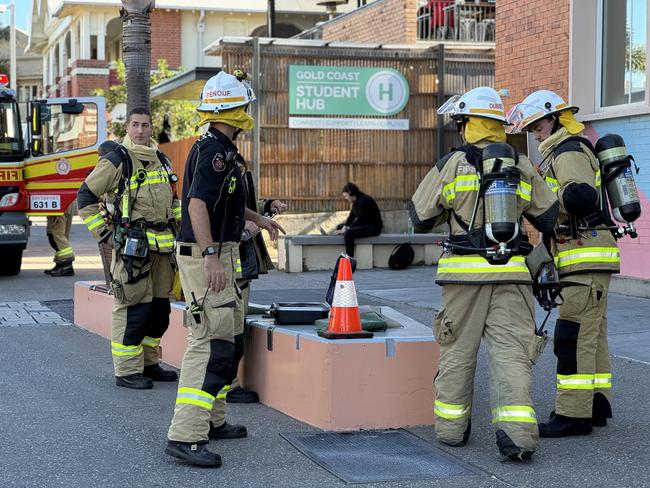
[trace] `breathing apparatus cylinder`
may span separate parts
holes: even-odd
[[[516,166],[516,155],[514,149],[506,143],[494,143],[484,148],[482,154],[483,161],[484,197],[484,207],[485,211],[484,222],[486,236],[493,242],[502,245],[516,238],[519,234],[519,216],[517,201],[517,188],[519,184],[519,172]]]
[[[634,179],[631,161],[633,161],[633,157],[628,154],[622,136],[615,134],[607,134],[597,141],[595,148],[597,156],[601,166],[602,182],[605,187],[609,202],[611,206],[613,216],[618,222],[628,224],[634,222],[641,214],[641,207],[637,189]]]

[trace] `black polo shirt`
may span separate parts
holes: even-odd
[[[196,242],[188,207],[190,199],[195,198],[205,202],[208,212],[213,242],[239,242],[244,224],[244,212],[246,204],[243,179],[235,160],[239,157],[237,148],[229,138],[215,128],[210,128],[193,146],[185,165],[182,195],[182,215],[181,230],[178,240],[182,242]]]

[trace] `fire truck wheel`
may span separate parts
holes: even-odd
[[[22,260],[23,249],[19,247],[15,247],[11,246],[13,247],[8,247],[2,250],[3,258],[0,264],[0,275],[5,276],[13,275],[17,275],[20,271]]]

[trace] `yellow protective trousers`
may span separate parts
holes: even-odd
[[[556,413],[573,418],[611,417],[611,408],[610,404],[612,383],[611,366],[608,346],[606,313],[608,290],[611,278],[610,273],[592,273],[594,274],[572,276],[571,281],[581,281],[582,284],[565,286],[562,291],[564,301],[560,308],[554,336],[554,352],[557,358],[556,387]]]
[[[220,259],[226,273],[226,288],[217,294],[206,290],[204,271],[204,259],[197,244],[178,242],[177,254],[179,272],[187,307],[185,320],[188,325],[188,345],[183,359],[173,419],[168,432],[169,441],[194,443],[207,441],[211,421],[216,427],[224,423],[223,407],[215,409],[217,397],[224,399],[230,385],[237,373],[233,365],[235,353],[235,315],[242,307],[242,295],[235,281],[241,270],[238,244],[233,242],[222,243]]]
[[[47,216],[47,224],[46,231],[49,243],[55,252],[53,260],[56,264],[68,263],[74,261],[74,253],[70,241],[70,234],[73,215],[73,204],[70,204],[62,216]]]
[[[480,341],[484,340],[489,358],[489,382],[492,411],[492,421],[497,430],[502,430],[522,450],[535,451],[538,441],[537,420],[530,393],[532,363],[530,359],[534,349],[534,311],[532,289],[527,285],[505,284],[470,285],[450,285],[443,285],[443,307],[434,319],[434,332],[440,347],[439,371],[435,381],[436,397],[433,409],[437,417],[435,428],[438,440],[452,444],[461,443],[468,434],[472,409],[474,378]]]
[[[169,296],[172,287],[174,272],[173,255],[149,252],[149,262],[143,270],[149,273],[134,283],[128,283],[128,273],[122,258],[116,258],[116,254],[113,250],[112,271],[112,287],[114,298],[112,321],[112,354],[116,376],[125,376],[143,372],[144,366],[156,365],[160,362],[159,351],[160,340],[169,326],[170,307]]]

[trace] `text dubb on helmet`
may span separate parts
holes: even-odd
[[[507,123],[505,116],[503,102],[497,91],[489,87],[479,87],[469,91],[462,95],[455,95],[445,102],[437,111],[438,115],[448,114],[454,119],[458,120],[470,116],[481,117],[496,120],[502,123]]]

